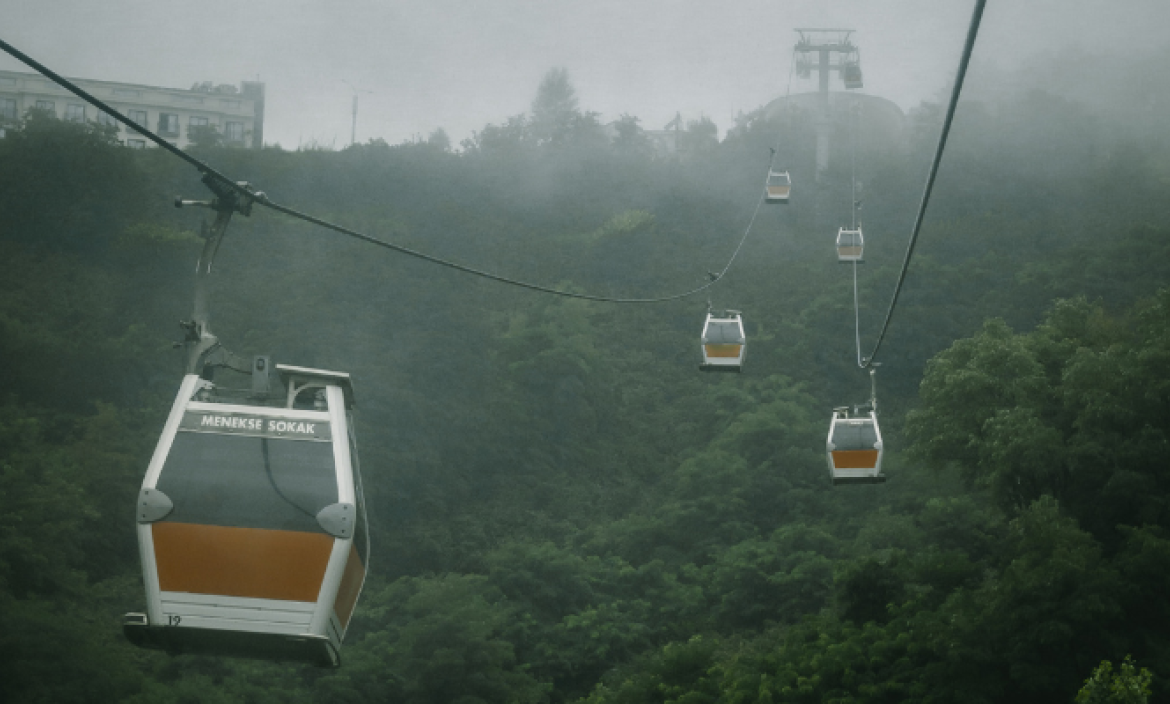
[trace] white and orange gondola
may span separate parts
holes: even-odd
[[[223,389],[193,373],[185,376],[144,479],[138,501],[136,519],[147,604],[145,612],[126,615],[123,632],[134,645],[177,653],[197,653],[302,662],[330,668],[340,665],[340,647],[366,576],[369,552],[365,511],[352,426],[353,392],[349,374],[281,365],[275,366],[288,391],[282,400],[270,404]]]
[[[855,229],[839,228],[836,243],[838,261],[842,263],[857,262],[863,262],[864,246],[864,240],[862,230],[860,226]]]
[[[872,410],[863,415],[850,416],[849,408],[838,408],[834,410],[827,440],[827,457],[829,473],[833,484],[884,483],[886,478],[882,471],[883,445],[876,413]]]
[[[711,372],[741,372],[746,350],[746,341],[741,312],[733,310],[721,311],[708,311],[701,337],[702,362],[699,370]]]

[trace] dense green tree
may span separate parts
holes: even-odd
[[[929,364],[922,386],[923,408],[908,415],[907,430],[917,456],[932,463],[955,462],[972,484],[989,487],[1004,507],[1019,507],[1046,493],[1066,501],[1082,522],[1103,535],[1118,524],[1165,523],[1167,516],[1158,468],[1170,416],[1161,372],[1169,329],[1170,290],[1164,290],[1136,311],[1131,322],[1114,320],[1082,298],[1059,303],[1036,332],[1016,336],[1001,322],[989,322],[977,337],[960,341]]]
[[[1150,691],[1151,674],[1143,667],[1139,673],[1128,656],[1122,663],[1118,672],[1114,673],[1112,663],[1104,661],[1098,666],[1077,695],[1076,700],[1077,704],[1146,704]]]
[[[575,124],[581,117],[575,90],[569,78],[567,69],[555,68],[547,72],[541,81],[531,107],[531,131],[538,145],[563,143],[567,139]]]
[[[261,209],[236,219],[215,267],[215,329],[237,353],[270,352],[280,361],[351,371],[359,386],[358,430],[374,541],[371,579],[351,625],[340,671],[132,650],[118,635],[118,615],[142,607],[131,502],[181,371],[173,321],[187,315],[202,212],[168,208],[174,193],[202,194],[197,174],[159,150],[121,150],[108,130],[32,116],[0,140],[0,251],[8,265],[0,297],[0,697],[6,701],[251,702],[707,702],[1068,702],[1097,663],[1131,654],[1151,671],[1151,697],[1165,696],[1170,620],[1163,596],[1170,556],[1166,508],[1167,378],[1170,239],[1159,218],[1167,149],[1154,135],[1137,147],[1085,104],[1053,94],[1016,95],[989,107],[965,105],[882,358],[880,391],[888,484],[878,487],[830,487],[823,443],[831,407],[864,398],[868,381],[855,369],[851,280],[837,267],[822,219],[848,216],[849,159],[835,153],[818,195],[760,212],[728,277],[710,290],[715,303],[744,309],[751,351],[743,375],[700,375],[694,370],[704,305],[697,297],[646,307],[551,299],[383,253]],[[210,163],[288,203],[418,250],[569,291],[643,297],[695,288],[739,246],[772,147],[798,180],[812,171],[815,117],[797,109],[747,114],[721,142],[710,120],[679,133],[694,144],[684,161],[656,158],[633,116],[618,120],[613,141],[578,103],[566,72],[551,72],[527,113],[484,128],[453,153],[438,131],[428,141],[295,151],[196,148]],[[859,278],[863,327],[879,315],[902,254],[895,241],[918,197],[940,110],[929,104],[913,113],[907,140],[866,144],[858,153],[866,195],[867,268]],[[1094,188],[1085,172],[1111,174]]]

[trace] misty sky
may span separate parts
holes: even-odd
[[[179,3],[135,0],[0,0],[0,36],[64,75],[186,88],[198,81],[232,83],[259,78],[267,84],[266,140],[290,148],[312,144],[341,147],[349,143],[353,85],[361,91],[357,134],[359,142],[380,136],[393,144],[444,127],[456,143],[484,125],[527,111],[541,76],[552,67],[567,67],[583,108],[598,112],[605,122],[627,113],[640,117],[645,128],[660,128],[679,111],[686,120],[708,115],[725,131],[737,110],[749,111],[785,93],[795,27],[845,27],[857,30],[867,92],[889,98],[905,108],[940,95],[954,71],[972,7],[970,0],[562,0],[205,0]],[[1034,57],[1074,47],[1088,52],[1146,54],[1167,46],[1170,0],[989,0],[975,63],[1010,70]],[[792,93],[813,89],[812,81],[793,78]],[[30,70],[5,54],[0,69]]]

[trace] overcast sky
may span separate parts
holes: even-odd
[[[905,108],[939,96],[954,71],[971,12],[972,0],[449,0],[205,0],[182,2],[119,0],[0,0],[0,37],[67,76],[186,88],[197,82],[231,83],[258,78],[267,84],[265,139],[288,148],[311,144],[341,147],[349,143],[352,96],[359,89],[358,142],[380,136],[393,144],[444,127],[456,143],[484,125],[527,111],[542,75],[552,67],[567,67],[583,108],[597,111],[605,122],[626,113],[639,117],[644,127],[660,128],[679,111],[686,120],[708,115],[725,131],[737,111],[753,109],[785,93],[796,26],[855,28],[865,76],[865,92],[887,97]],[[1093,52],[1148,52],[1168,46],[1170,0],[989,0],[975,60],[1010,70],[1034,56],[1074,47]],[[28,70],[16,60],[3,55],[0,69]],[[813,89],[812,81],[793,78],[792,93]]]

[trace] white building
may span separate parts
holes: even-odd
[[[193,129],[214,127],[227,145],[258,149],[263,145],[264,83],[244,81],[239,85],[202,83],[185,90],[106,81],[70,78],[79,87],[112,107],[131,120],[151,130],[180,148],[189,146]],[[91,121],[117,126],[119,140],[128,147],[139,148],[156,146],[141,134],[123,125],[40,74],[0,71],[0,137],[6,124],[14,123],[32,109],[46,110],[62,120]]]

